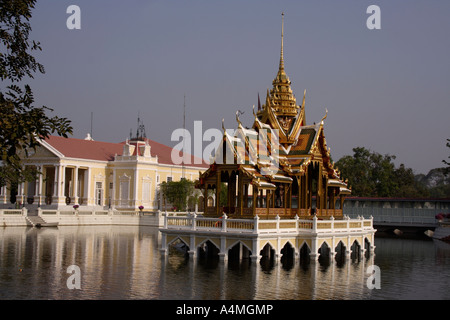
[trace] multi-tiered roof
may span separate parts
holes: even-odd
[[[340,179],[340,175],[331,160],[324,133],[324,124],[327,114],[316,124],[306,126],[305,115],[305,103],[306,89],[303,95],[302,105],[298,105],[294,94],[291,88],[291,82],[285,71],[283,47],[284,34],[283,17],[282,22],[280,62],[277,74],[272,83],[272,89],[267,91],[264,104],[253,111],[254,121],[252,128],[245,128],[236,113],[238,128],[233,136],[224,130],[223,140],[217,151],[213,162],[210,168],[200,176],[199,188],[204,188],[208,181],[210,188],[216,182],[214,177],[218,170],[237,173],[244,180],[257,188],[277,190],[281,187],[288,190],[298,192],[298,207],[302,201],[305,206],[312,206],[311,196],[313,192],[323,200],[318,204],[317,208],[326,207],[326,201],[322,199],[332,191],[333,196],[349,193],[346,183]],[[311,184],[311,179],[315,179],[317,186]],[[302,189],[301,177],[306,180]],[[302,194],[310,200],[301,200]]]

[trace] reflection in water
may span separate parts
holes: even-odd
[[[279,262],[264,257],[259,263],[253,263],[248,259],[231,259],[224,263],[217,258],[205,257],[188,260],[180,250],[171,247],[170,255],[162,259],[159,252],[159,233],[157,228],[126,226],[98,226],[66,227],[37,229],[11,227],[0,229],[0,299],[400,299],[449,299],[448,286],[450,282],[449,264],[450,260],[450,245],[441,242],[376,238],[376,256],[347,256],[343,250],[338,250],[335,259],[321,256],[318,261],[309,261],[308,255],[301,255],[300,261],[287,252]],[[381,290],[367,288],[367,267],[374,264],[379,265],[381,272]],[[68,290],[66,283],[70,275],[66,272],[69,265],[78,265],[81,271],[81,290]]]

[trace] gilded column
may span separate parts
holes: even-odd
[[[321,214],[321,210],[323,209],[323,187],[322,169],[322,165],[323,164],[319,163],[319,167],[317,181],[317,188],[316,207],[318,212],[316,213]]]

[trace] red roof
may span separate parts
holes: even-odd
[[[106,161],[113,161],[115,155],[122,155],[125,142],[117,143],[112,143],[99,141],[70,138],[66,138],[58,136],[50,136],[44,141],[59,152],[65,157],[83,159]],[[174,165],[171,159],[171,155],[173,148],[149,139],[145,139],[151,147],[151,156],[153,157],[158,156],[158,163]],[[205,168],[209,167],[209,165],[203,161],[193,156],[191,156],[191,164],[186,164],[186,166],[191,166]],[[132,141],[130,144],[134,144]],[[198,164],[201,161],[202,163]]]

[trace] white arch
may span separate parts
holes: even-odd
[[[188,243],[185,241],[179,236],[177,236],[177,237],[173,239],[168,243],[167,242],[167,246],[168,246],[174,242],[178,240],[179,240],[183,243],[188,247],[189,247],[189,243]]]
[[[214,241],[209,238],[207,238],[201,242],[197,245],[197,249],[208,241],[214,245],[219,251],[221,250],[220,246],[217,245]]]
[[[225,251],[227,251],[231,249],[235,246],[240,243],[248,249],[253,255],[253,249],[249,247],[243,242],[240,240],[238,240],[232,244],[225,249]]]

